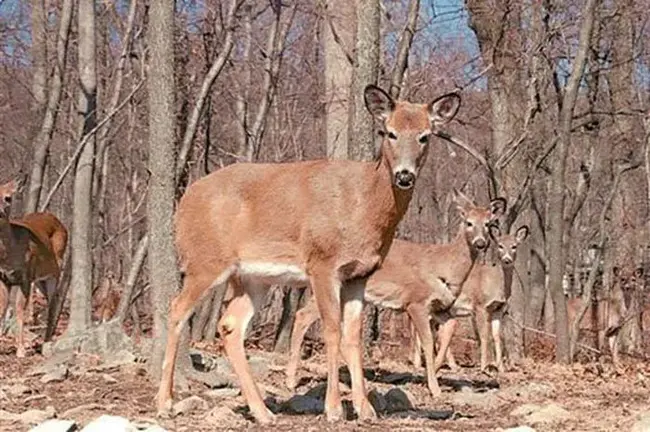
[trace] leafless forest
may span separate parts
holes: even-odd
[[[619,374],[648,358],[650,338],[650,299],[646,287],[650,256],[650,1],[603,2],[596,0],[175,0],[173,14],[165,14],[165,0],[0,0],[0,185],[15,179],[21,183],[12,205],[12,218],[43,210],[55,214],[70,232],[59,289],[60,315],[53,348],[43,347],[38,337],[45,321],[46,299],[35,289],[32,323],[27,327],[35,335],[26,355],[38,357],[76,343],[76,350],[106,356],[116,347],[78,342],[113,333],[143,346],[151,381],[155,384],[163,358],[168,304],[181,285],[174,252],[173,211],[188,184],[209,173],[237,162],[280,162],[329,158],[373,160],[380,142],[363,102],[363,87],[375,83],[395,97],[425,103],[444,93],[459,91],[463,103],[457,116],[431,144],[430,154],[397,237],[418,242],[443,243],[454,237],[459,221],[452,197],[454,187],[484,206],[495,197],[506,197],[509,205],[500,227],[508,233],[528,224],[531,235],[518,251],[516,274],[505,323],[507,353],[513,364],[587,364],[612,361],[604,333],[615,290],[622,293],[626,311],[621,318]],[[263,352],[287,353],[295,312],[311,294],[279,286],[271,289],[266,305],[249,328],[247,346]],[[366,305],[364,328],[366,355],[406,363],[410,335],[405,315]],[[187,346],[217,355],[221,352],[217,327],[223,294],[216,289],[192,316]],[[468,326],[451,345],[468,348],[459,358],[462,363],[476,364],[474,334]],[[306,354],[318,356],[324,348],[317,327],[308,332]],[[2,362],[16,363],[12,332],[2,339]],[[5,328],[12,328],[12,314],[7,314]],[[154,390],[149,390],[147,403],[153,406]],[[182,367],[192,379],[190,361]]]

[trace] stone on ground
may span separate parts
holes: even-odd
[[[77,426],[75,422],[70,420],[50,419],[29,430],[29,432],[72,432],[77,430]]]

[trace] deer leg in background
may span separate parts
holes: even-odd
[[[432,397],[437,397],[441,395],[441,391],[436,377],[433,354],[433,337],[429,317],[428,306],[423,306],[419,304],[411,304],[406,310],[421,341],[426,364],[427,384]]]
[[[286,370],[286,384],[288,388],[293,389],[297,386],[297,370],[301,355],[301,349],[302,343],[308,330],[314,322],[318,320],[319,316],[318,307],[315,299],[311,299],[305,306],[296,312],[293,328],[291,333],[290,356]]]
[[[16,319],[17,325],[16,336],[17,358],[24,358],[26,355],[26,350],[24,344],[24,316],[26,303],[29,297],[31,284],[27,281],[23,281],[16,293]]]

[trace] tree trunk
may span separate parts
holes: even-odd
[[[175,92],[174,69],[173,61],[174,57],[174,3],[166,0],[152,0],[149,9],[149,27],[147,33],[147,41],[149,49],[148,78],[147,84],[149,117],[149,159],[150,185],[147,202],[147,214],[149,241],[148,257],[149,261],[150,282],[153,288],[154,345],[151,354],[149,371],[155,379],[159,379],[167,336],[167,319],[170,302],[179,284],[173,234],[173,219],[175,192],[174,170],[169,168],[175,166],[175,124],[176,120],[174,101]]]
[[[325,95],[327,159],[347,159],[349,155],[348,120],[353,65],[350,56],[354,46],[354,36],[356,19],[355,12],[355,2],[348,0],[328,0],[323,23],[323,30],[325,65]]]
[[[63,78],[66,68],[68,39],[72,15],[73,0],[63,0],[60,18],[57,42],[57,56],[48,91],[48,99],[41,125],[34,140],[32,169],[30,175],[28,193],[24,213],[36,212],[39,203],[50,144],[51,136],[53,132],[59,107],[63,84]]]
[[[420,0],[410,0],[409,4],[407,20],[405,27],[400,37],[395,64],[391,76],[391,82],[389,92],[392,98],[399,99],[403,87],[404,76],[408,63],[408,59],[413,38],[415,34],[419,12],[420,4]]]
[[[70,320],[68,326],[68,334],[82,333],[90,327],[91,319],[93,276],[92,247],[92,207],[91,203],[95,152],[95,139],[94,135],[89,138],[77,161],[74,182],[73,214],[71,251],[72,266]],[[79,51],[78,68],[81,88],[79,96],[80,130],[80,140],[85,138],[92,131],[96,124],[96,106],[97,84],[96,66],[95,7],[94,0],[80,0],[78,7],[78,40]]]
[[[548,243],[549,286],[555,314],[556,361],[564,363],[570,363],[570,351],[567,310],[562,284],[565,267],[566,242],[564,236],[565,187],[566,189],[565,173],[568,150],[571,140],[572,118],[578,94],[579,86],[584,72],[594,24],[594,17],[597,0],[587,0],[583,11],[578,50],[572,66],[571,74],[565,88],[560,113],[556,159],[553,168],[549,197],[548,231],[547,235]]]
[[[31,0],[31,31],[32,43],[31,47],[32,57],[32,64],[31,68],[33,72],[32,81],[33,111],[38,114],[38,119],[42,115],[42,111],[47,101],[47,35],[46,18],[44,0]]]
[[[305,290],[303,289],[299,289],[285,288],[283,295],[283,305],[281,317],[275,337],[274,351],[282,353],[288,351],[290,345],[291,333],[295,319],[296,312],[302,296]]]
[[[375,159],[376,152],[373,128],[373,120],[370,114],[366,111],[363,90],[369,84],[376,84],[378,79],[380,38],[380,7],[379,0],[357,0],[356,5],[356,18],[357,22],[355,50],[356,54],[356,63],[353,69],[351,97],[352,103],[350,110],[348,128],[348,134],[350,142],[350,157],[355,160],[367,161]]]

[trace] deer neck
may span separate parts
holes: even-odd
[[[503,279],[504,283],[504,292],[507,298],[509,298],[511,293],[514,273],[514,264],[506,266],[502,266]]]

